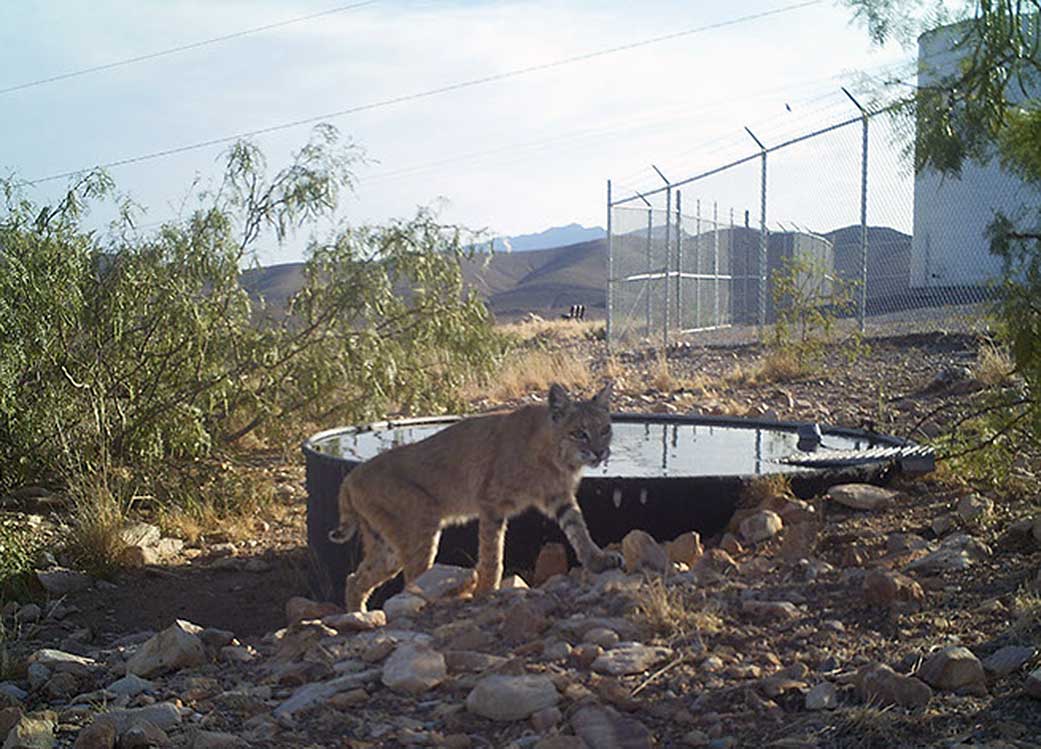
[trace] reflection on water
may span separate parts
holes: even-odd
[[[680,424],[615,422],[610,459],[600,467],[587,469],[584,475],[614,477],[698,476],[746,475],[806,470],[776,461],[797,451],[797,432],[765,428]],[[421,440],[444,428],[448,424],[430,424],[359,433],[347,432],[331,435],[314,444],[321,452],[354,460],[364,460],[397,445]],[[864,449],[877,444],[868,439],[856,439],[825,433],[824,444],[830,449]]]

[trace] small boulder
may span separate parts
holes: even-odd
[[[598,656],[591,664],[591,668],[598,673],[614,675],[623,675],[643,673],[653,666],[671,656],[673,651],[667,647],[651,646],[636,642],[620,642],[610,650]]]
[[[782,621],[793,620],[801,617],[802,613],[796,605],[788,601],[762,601],[749,599],[742,602],[742,611],[760,617]]]
[[[321,621],[325,625],[334,629],[341,634],[373,630],[386,625],[387,616],[384,610],[375,610],[366,612],[359,611],[334,614],[323,617]]]
[[[923,550],[929,548],[929,543],[923,538],[917,534],[898,532],[889,534],[886,539],[886,550],[887,554],[899,554]]]
[[[936,689],[983,696],[987,695],[986,680],[983,666],[973,653],[963,646],[949,646],[933,654],[923,662],[916,672],[917,677]]]
[[[94,659],[50,648],[45,648],[36,651],[28,658],[27,662],[30,666],[37,665],[42,667],[53,673],[68,673],[78,676],[86,676],[90,670],[98,665]]]
[[[34,603],[29,603],[19,609],[15,617],[19,623],[34,623],[40,620],[42,613],[41,607]]]
[[[156,686],[155,683],[131,673],[111,683],[106,690],[118,696],[124,695],[128,697],[133,697],[144,692],[154,690]]]
[[[537,587],[556,575],[567,575],[569,568],[567,550],[562,543],[547,543],[542,546],[536,559],[534,573],[532,579],[532,584]]]
[[[164,731],[173,728],[181,723],[181,714],[177,706],[171,702],[161,702],[139,708],[111,710],[96,717],[95,721],[109,722],[114,726],[120,737],[133,727],[147,723]]]
[[[808,559],[813,556],[817,546],[821,528],[820,523],[813,521],[808,521],[795,524],[789,524],[785,526],[779,553],[780,557],[789,562],[795,562],[801,559]]]
[[[835,709],[838,705],[838,693],[836,687],[831,682],[823,682],[811,688],[805,697],[805,706],[807,710],[813,711],[828,710]]]
[[[172,742],[164,730],[150,721],[146,720],[140,720],[120,734],[118,742],[120,749],[152,749],[156,747],[164,748],[171,746]]]
[[[400,645],[387,659],[384,664],[381,679],[383,684],[394,691],[410,694],[419,694],[439,685],[447,677],[447,666],[442,654],[434,650],[426,643],[413,642]]]
[[[740,533],[745,540],[750,543],[758,543],[769,539],[780,533],[783,527],[783,522],[780,515],[770,510],[761,510],[745,518],[740,525]]]
[[[22,703],[29,697],[29,693],[22,689],[12,682],[0,682],[0,705],[16,707]]]
[[[729,555],[739,555],[743,553],[744,549],[737,537],[728,532],[720,539],[718,550],[722,551]]]
[[[341,612],[341,608],[331,603],[314,601],[303,597],[296,596],[289,599],[285,604],[287,624],[291,626],[305,620],[315,620]]]
[[[9,731],[3,745],[3,749],[51,749],[55,743],[55,722],[45,713],[40,715],[23,715],[19,720]]]
[[[510,575],[502,580],[499,587],[500,590],[514,590],[521,591],[530,589],[527,583],[520,575]]]
[[[480,680],[466,698],[466,707],[468,711],[489,719],[504,722],[522,720],[539,711],[556,705],[559,700],[559,694],[552,680],[545,675],[524,675],[520,676],[492,675]]]
[[[863,702],[876,703],[881,706],[894,705],[910,708],[924,707],[932,698],[932,690],[927,684],[915,677],[898,674],[885,664],[872,664],[859,669],[855,678],[856,689]]]
[[[115,725],[110,722],[96,721],[79,731],[72,749],[112,749],[116,746],[117,734]]]
[[[425,607],[427,603],[425,599],[419,596],[410,593],[402,592],[388,598],[383,605],[383,610],[388,621],[414,616]]]
[[[21,719],[24,713],[20,707],[5,707],[0,709],[0,740],[5,739],[8,733]]]
[[[868,511],[875,511],[883,509],[889,505],[897,495],[896,492],[870,484],[856,483],[836,485],[830,488],[827,495],[832,501],[852,509]]]
[[[944,536],[950,533],[959,527],[958,516],[952,512],[948,512],[938,516],[931,521],[930,527],[934,534],[939,538]]]
[[[515,644],[526,643],[538,637],[549,626],[550,622],[538,607],[522,599],[511,606],[506,612],[500,630],[503,637],[507,642]]]
[[[583,642],[596,645],[606,649],[613,647],[618,643],[620,639],[618,634],[614,631],[608,628],[602,627],[594,627],[586,632],[583,636]]]
[[[245,749],[249,747],[249,743],[238,736],[229,733],[200,730],[195,733],[190,744],[191,749]]]
[[[563,716],[560,710],[556,707],[547,707],[532,714],[531,719],[532,726],[534,730],[540,733],[544,733],[559,724]]]
[[[161,561],[160,555],[155,547],[138,545],[131,545],[125,547],[119,555],[119,562],[123,567],[136,568],[158,565]]]
[[[1027,677],[1024,685],[1024,689],[1027,695],[1035,699],[1041,700],[1041,667],[1031,672]]]
[[[624,558],[626,571],[631,574],[637,572],[651,572],[660,574],[666,572],[669,567],[669,557],[664,548],[649,534],[641,530],[632,530],[622,540],[622,551]]]
[[[201,627],[183,620],[176,620],[174,624],[151,638],[139,647],[127,662],[127,673],[145,677],[205,664],[207,659],[204,644],[198,635],[202,631]]]
[[[960,498],[956,506],[956,510],[957,514],[964,523],[971,524],[978,523],[991,515],[993,510],[993,503],[990,499],[977,494],[969,494]]]
[[[986,672],[996,677],[1005,677],[1017,671],[1033,659],[1037,651],[1034,647],[1026,646],[1007,646],[1001,648],[997,651],[983,660],[982,664]]]
[[[449,597],[457,597],[472,593],[477,583],[477,573],[474,569],[449,565],[435,564],[409,584],[406,588],[407,592],[417,595],[430,602]]]
[[[599,749],[652,749],[655,743],[648,729],[639,721],[634,718],[622,715],[613,708],[597,705],[589,705],[578,710],[571,718],[571,723],[576,735],[582,739],[587,746]]]
[[[85,590],[91,587],[94,582],[92,577],[81,572],[62,568],[52,568],[47,570],[37,570],[35,574],[39,582],[46,592],[55,597],[67,595]]]
[[[972,565],[987,558],[991,555],[991,550],[983,543],[972,537],[965,534],[957,534],[944,539],[940,548],[924,557],[915,560],[906,565],[905,570],[915,570],[928,574],[932,574],[947,571],[960,571],[966,569]]]
[[[924,592],[919,583],[903,574],[883,569],[872,569],[865,574],[862,586],[863,595],[865,602],[873,606],[884,607],[897,607],[917,610],[924,600]]]
[[[45,686],[45,689],[50,699],[56,701],[64,701],[78,692],[78,683],[76,677],[70,673],[58,673],[49,679]]]
[[[699,533],[695,531],[690,531],[682,534],[666,544],[665,548],[670,561],[687,565],[692,567],[703,554],[704,550]]]

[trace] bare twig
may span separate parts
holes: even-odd
[[[666,673],[687,660],[687,655],[681,655],[657,671],[652,674],[646,679],[632,690],[630,696],[634,697],[644,690],[652,683]]]

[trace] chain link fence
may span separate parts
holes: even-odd
[[[913,174],[892,121],[886,115],[863,115],[769,146],[748,133],[759,149],[743,158],[651,190],[613,197],[608,182],[608,338],[613,346],[667,345],[680,340],[708,343],[737,343],[755,340],[790,300],[778,293],[781,273],[802,274],[798,281],[824,300],[834,299],[832,292],[842,288],[850,301],[831,310],[843,325],[874,335],[974,329],[983,317],[1001,269],[999,260],[990,254],[986,230],[996,211],[1012,212],[1038,197],[1032,190],[993,164],[967,164],[960,178],[927,173]]]

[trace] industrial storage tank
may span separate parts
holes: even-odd
[[[960,176],[941,174],[932,169],[924,169],[915,176],[914,195],[913,234],[910,269],[912,288],[980,289],[1001,273],[1001,260],[990,253],[986,232],[997,211],[1012,216],[1024,205],[1038,203],[1038,192],[1004,169],[995,157],[986,163],[968,159],[964,162]],[[972,48],[955,48],[971,29],[970,22],[966,21],[937,28],[921,35],[918,40],[919,87],[931,86],[957,73],[960,62]],[[1009,101],[1022,100],[1022,92],[1009,90]]]

